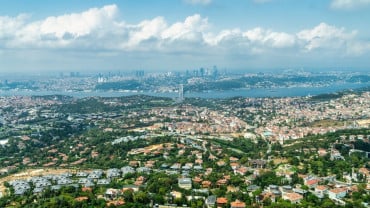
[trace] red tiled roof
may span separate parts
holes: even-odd
[[[306,181],[306,184],[310,186],[311,185],[312,185],[316,184],[320,181],[316,179],[314,179]]]
[[[322,185],[318,185],[316,188],[317,190],[321,190],[322,191],[328,189],[326,186]]]
[[[331,189],[330,192],[337,194],[342,192],[346,192],[348,190],[345,188],[334,188],[336,189]]]
[[[246,207],[245,203],[238,200],[237,200],[233,202],[231,202],[231,207],[236,208],[245,208]]]
[[[217,204],[226,204],[228,202],[227,198],[223,197],[219,197],[218,199],[217,197]]]
[[[287,199],[291,201],[295,201],[303,199],[303,196],[297,193],[287,193],[286,196]]]
[[[75,198],[76,201],[81,201],[79,202],[84,201],[88,200],[88,197],[84,196],[80,197]]]

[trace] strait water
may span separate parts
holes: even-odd
[[[244,97],[295,97],[300,96],[315,95],[327,93],[331,93],[345,90],[361,88],[370,86],[370,83],[342,83],[323,87],[286,87],[269,89],[265,88],[247,89],[240,89],[221,91],[193,92],[185,92],[184,97],[216,98],[227,98],[239,96]],[[87,97],[115,97],[137,95],[146,95],[162,97],[169,97],[173,98],[178,97],[178,92],[129,92],[107,91],[80,91],[76,92],[70,91],[40,91],[18,90],[10,90],[8,91],[0,91],[0,96],[21,96],[44,95],[66,95],[80,98]]]

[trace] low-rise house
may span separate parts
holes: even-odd
[[[268,186],[268,191],[272,192],[273,191],[279,190],[279,186],[271,184],[271,185]]]
[[[108,178],[116,178],[121,176],[120,170],[116,168],[111,168],[113,169],[108,169],[107,172],[107,174],[106,174]]]
[[[253,192],[261,188],[260,186],[255,185],[251,185],[247,187],[247,191],[249,192]]]
[[[205,188],[201,188],[203,189],[193,189],[191,190],[195,193],[199,193],[207,195],[209,195],[209,189]]]
[[[319,181],[318,179],[310,179],[306,181],[305,180],[305,185],[307,185],[310,189],[314,188],[318,185]]]
[[[95,174],[89,174],[88,178],[91,179],[98,179],[101,177]]]
[[[89,179],[98,179],[102,177],[103,173],[103,171],[99,170],[95,170],[91,172],[88,176]]]
[[[69,187],[75,187],[73,188],[78,189],[80,187],[79,184],[73,183],[72,184],[68,184]]]
[[[85,184],[89,182],[92,182],[92,180],[87,178],[82,178],[78,179],[78,184]]]
[[[83,184],[84,187],[89,188],[96,186],[94,185],[96,184],[92,181],[90,180]]]
[[[228,181],[229,180],[223,179],[221,179],[217,181],[216,184],[218,186],[222,186],[227,185]]]
[[[139,173],[143,173],[148,174],[151,172],[151,169],[147,167],[140,167],[135,170]]]
[[[88,175],[88,173],[86,172],[81,171],[76,173],[76,177],[87,177]]]
[[[125,166],[121,168],[122,176],[126,176],[124,175],[131,173],[135,173],[135,169],[133,167],[129,166]]]
[[[14,180],[16,181],[12,181],[9,183],[12,187],[13,185],[14,190],[14,194],[17,195],[22,195],[26,192],[31,189],[31,188],[30,184],[26,181],[22,180]]]
[[[213,208],[215,206],[216,202],[216,197],[215,195],[211,195],[210,197],[209,195],[205,201],[205,204],[207,208]]]
[[[233,202],[231,202],[230,207],[231,208],[245,208],[246,206],[245,202],[239,201],[241,200],[237,200]]]
[[[315,187],[315,195],[319,198],[324,198],[325,194],[327,194],[328,188],[328,187],[323,185],[319,185]]]
[[[357,171],[364,176],[367,182],[370,182],[370,173],[369,169],[368,169],[364,167],[362,168],[361,168]]]
[[[56,191],[61,189],[63,187],[60,185],[54,185],[50,187],[52,191]]]
[[[184,170],[182,171],[187,170],[187,171],[191,170],[192,166],[184,165],[184,167],[183,165],[181,169]]]
[[[175,163],[169,168],[172,170],[180,170],[181,166],[181,164],[179,163]]]
[[[232,185],[228,185],[230,186],[227,186],[227,193],[230,192],[238,192],[239,191],[239,187],[236,187]]]
[[[165,173],[169,175],[172,175],[179,174],[179,171],[173,170],[166,170]]]
[[[327,150],[322,148],[319,148],[318,153],[318,155],[323,157],[324,156],[328,154]]]
[[[139,186],[133,185],[124,185],[122,188],[122,192],[124,192],[130,190],[134,192],[140,191],[139,190]]]
[[[227,198],[223,197],[219,197],[219,199],[218,197],[216,201],[217,207],[222,207],[226,206],[228,202]]]
[[[231,162],[230,165],[230,167],[234,170],[240,167],[240,164],[236,162]]]
[[[238,168],[237,167],[234,171],[234,175],[235,174],[245,175],[248,171],[248,168],[243,166],[242,166]]]
[[[205,188],[210,188],[212,186],[212,182],[207,180],[202,182],[202,187]]]
[[[239,161],[239,158],[234,157],[230,157],[229,160],[231,162],[235,162]]]
[[[62,178],[58,180],[57,183],[59,185],[63,185],[72,184],[73,182],[71,179],[67,178]]]
[[[72,173],[68,172],[66,172],[61,174],[58,176],[65,177],[72,177],[73,176]]]
[[[203,164],[203,160],[201,159],[197,159],[196,158],[195,163],[200,165]]]
[[[93,189],[90,187],[82,187],[81,191],[82,189],[82,192],[92,192]]]
[[[163,163],[160,167],[161,170],[167,170],[169,167],[169,165],[164,163],[164,165]]]
[[[118,189],[108,188],[105,193],[105,195],[104,193],[106,199],[108,199],[112,200],[119,196],[122,193],[120,189]]]
[[[79,197],[75,198],[76,201],[81,202],[89,200],[88,199],[88,197],[84,196]]]
[[[210,175],[213,171],[213,169],[211,168],[206,168],[205,176],[206,175]]]
[[[101,178],[104,172],[102,169],[96,169],[91,172],[93,174],[99,175]]]
[[[34,194],[39,194],[43,192],[44,191],[44,187],[37,187],[39,188],[34,188],[33,191]]]
[[[300,194],[296,193],[287,193],[285,194],[281,197],[285,200],[289,200],[292,203],[296,204],[300,203],[300,202],[303,198],[304,197]]]
[[[33,177],[29,180],[34,184],[39,183],[48,182],[48,179],[43,177]]]
[[[253,168],[257,168],[262,169],[266,167],[267,162],[263,160],[257,159],[255,160],[251,160],[248,162],[251,167]]]
[[[305,193],[306,195],[307,191],[299,187],[295,188],[293,188],[293,192],[304,195]]]
[[[273,202],[275,199],[276,198],[281,197],[282,193],[279,189],[279,186],[275,185],[269,185],[269,187],[264,190],[264,193],[268,194],[265,196],[269,196]]]
[[[272,201],[270,202],[276,202],[276,198],[277,198],[274,194],[270,192],[265,192],[265,191],[263,192],[255,199],[259,202],[268,200],[268,199]]]
[[[211,154],[210,154],[208,158],[209,160],[213,161],[217,159],[217,157]]]
[[[51,186],[51,182],[47,180],[43,181],[36,182],[34,183],[35,187],[44,187]]]
[[[334,149],[331,150],[330,159],[333,160],[344,160],[344,158],[338,150]]]
[[[177,191],[172,191],[171,193],[170,191],[171,197],[172,195],[174,199],[178,199],[182,198],[182,193]]]
[[[194,183],[201,183],[203,180],[198,176],[197,176],[192,179]]]
[[[109,185],[110,184],[110,180],[108,179],[98,179],[97,184],[98,185]]]
[[[139,186],[143,185],[146,179],[144,178],[146,177],[140,176],[137,178],[136,177],[136,181],[134,183],[135,186]]]
[[[333,188],[335,189],[331,189],[328,191],[328,195],[330,199],[340,199],[345,197],[347,193],[347,189],[345,188]]]
[[[109,207],[113,206],[116,207],[121,206],[125,204],[125,201],[121,199],[118,200],[110,201],[106,203],[106,206]]]
[[[178,181],[178,186],[181,188],[189,190],[192,188],[192,183],[191,178],[179,178]]]
[[[202,171],[203,169],[203,167],[199,165],[196,165],[193,167],[194,171]]]
[[[289,193],[293,192],[292,189],[293,189],[292,186],[288,185],[285,185],[283,186],[279,189],[283,192],[281,193]]]
[[[26,188],[17,187],[19,188],[14,189],[14,194],[17,195],[24,195],[26,191],[27,192],[30,188],[26,189]]]
[[[221,160],[216,163],[216,164],[221,167],[226,165],[226,162],[222,160]]]

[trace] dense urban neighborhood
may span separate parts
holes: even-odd
[[[65,0],[61,1],[41,0],[34,1],[10,0],[1,2],[0,11],[0,208],[370,208],[370,0],[143,0],[139,1],[129,0]]]
[[[362,90],[316,96],[273,98],[242,98],[216,99],[184,98],[183,100],[140,95],[124,97],[97,97],[77,98],[59,95],[47,96],[15,96],[1,97],[0,102],[1,143],[0,148],[0,207],[231,207],[235,208],[250,207],[370,207],[370,165],[369,161],[370,147],[370,92]]]

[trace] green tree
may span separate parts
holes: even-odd
[[[140,192],[135,193],[133,199],[135,200],[133,201],[139,203],[143,204],[147,204],[151,201],[150,200],[148,196],[148,194],[143,191],[138,191]]]

